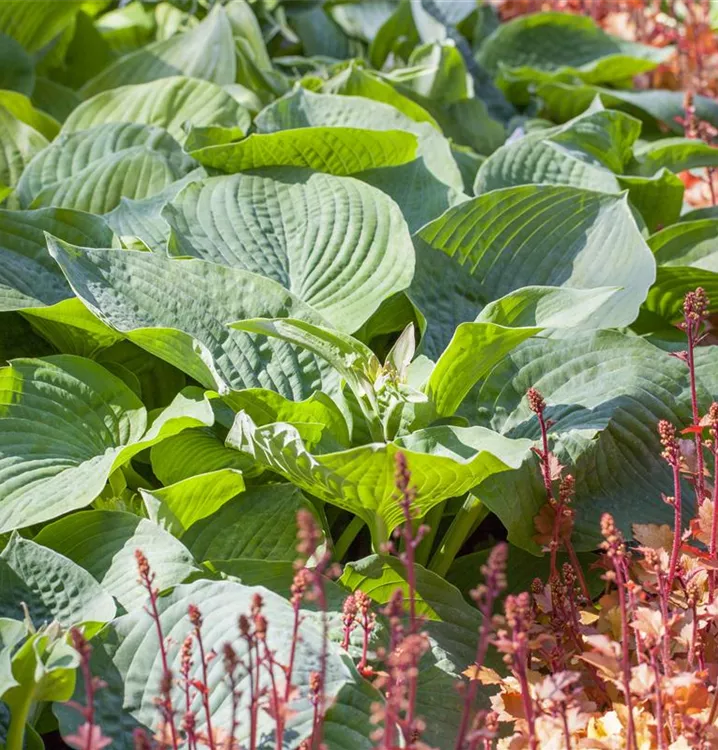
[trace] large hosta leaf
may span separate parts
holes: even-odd
[[[427,122],[438,128],[436,121],[425,109],[400,92],[388,82],[372,71],[366,70],[355,64],[350,64],[347,68],[341,71],[324,85],[323,92],[362,97],[390,105],[417,122]]]
[[[183,540],[197,560],[204,561],[248,559],[257,560],[280,560],[293,562],[297,557],[296,518],[298,510],[311,506],[299,489],[290,484],[254,486],[208,517],[199,521],[185,533]]]
[[[197,164],[183,152],[178,143],[163,129],[130,123],[114,123],[95,127],[90,130],[62,135],[36,157],[24,172],[18,187],[18,195],[26,208],[32,203],[34,207],[53,205],[99,213],[108,212],[118,205],[122,197],[140,199],[154,195],[192,170]]]
[[[493,72],[498,72],[504,67],[520,73],[525,69],[540,71],[550,75],[575,76],[588,83],[621,81],[652,69],[669,57],[672,51],[626,41],[608,35],[589,18],[584,16],[545,12],[521,17],[502,25],[482,44],[478,56],[479,62]]]
[[[201,23],[188,31],[151,44],[119,59],[86,84],[82,90],[85,98],[106,90],[130,84],[138,84],[179,75],[208,80],[221,85],[234,83],[236,75],[236,64],[232,28],[222,5],[217,5]]]
[[[686,138],[663,138],[643,145],[635,151],[635,161],[631,166],[634,173],[646,176],[651,176],[661,169],[666,168],[673,172],[702,167],[713,167],[718,166],[718,148],[699,140]]]
[[[93,358],[103,350],[119,342],[122,338],[121,334],[110,328],[97,318],[74,296],[49,306],[24,307],[21,314],[30,321],[33,327],[37,331],[58,350],[64,353]]]
[[[12,211],[0,210],[0,310],[5,311],[53,304],[70,297],[72,293],[57,265],[47,252],[44,232],[48,232],[64,240],[77,244],[99,247],[109,246],[113,238],[112,232],[101,218],[84,213],[65,209],[46,208],[33,211]]]
[[[714,313],[718,308],[718,258],[715,241],[718,234],[718,221],[713,218],[702,218],[690,221],[682,221],[658,232],[649,238],[648,243],[654,253],[658,265],[656,282],[650,289],[637,325],[639,330],[648,331],[663,328],[683,318],[683,300],[686,293],[700,286],[704,288],[708,294],[710,302],[709,310]]]
[[[267,644],[280,664],[287,664],[294,616],[290,603],[263,587],[250,587],[230,581],[199,581],[190,585],[178,586],[170,596],[160,598],[158,605],[164,634],[170,638],[170,669],[179,674],[181,644],[192,628],[186,616],[189,604],[195,604],[202,612],[204,621],[202,629],[205,650],[220,653],[225,642],[230,642],[241,660],[246,655],[245,643],[240,637],[236,626],[238,615],[249,612],[253,595],[260,594],[264,601],[263,612],[268,621]],[[155,633],[149,615],[142,608],[113,622],[114,637],[109,645],[112,661],[107,672],[110,676],[119,672],[124,684],[122,709],[143,725],[156,728],[159,720],[154,698],[162,673],[162,666]],[[294,682],[301,687],[292,705],[293,713],[287,723],[287,736],[292,743],[311,734],[313,709],[307,691],[310,673],[319,669],[322,637],[320,625],[314,618],[304,618],[295,661]],[[343,688],[355,691],[360,679],[337,643],[329,642],[326,666],[326,692],[330,701],[336,697],[341,707]],[[232,701],[222,661],[218,658],[212,661],[208,669],[208,685],[213,726],[229,731]],[[245,717],[249,701],[249,686],[245,671],[238,672],[238,688],[240,692],[240,724],[236,736],[239,744],[248,742],[249,722]],[[106,730],[113,738],[113,747],[132,748],[131,732],[120,731],[123,721],[116,713],[113,722]],[[98,693],[98,707],[101,721],[108,712],[104,701],[116,704],[113,689]],[[270,736],[275,722],[266,712],[259,712],[259,734]],[[205,726],[198,693],[193,708],[197,713],[199,731]],[[183,701],[181,686],[176,685],[174,699],[178,706]],[[201,668],[197,661],[191,679],[201,679]],[[269,689],[269,676],[263,671],[261,689]],[[358,746],[363,750],[372,746],[365,741]],[[283,686],[282,678],[277,669],[278,685]]]
[[[272,391],[261,389],[248,389],[240,391],[233,391],[224,396],[223,400],[234,412],[245,411],[258,426],[278,422],[288,422],[297,428],[308,447],[321,446],[321,452],[348,447],[350,442],[349,433],[346,418],[334,401],[322,392],[316,392],[309,398],[302,401],[291,401]]]
[[[63,125],[63,132],[74,132],[89,129],[98,125],[114,122],[131,122],[151,125],[163,128],[182,143],[186,136],[186,125],[204,126],[213,125],[238,127],[246,131],[251,121],[248,111],[219,86],[209,81],[180,76],[173,76],[142,84],[122,86],[103,92],[84,102],[72,112]]]
[[[312,454],[308,452],[295,428],[288,424],[280,423],[257,427],[245,413],[239,413],[227,439],[227,444],[246,453],[268,468],[285,476],[299,487],[328,502],[351,511],[365,520],[372,530],[375,544],[379,544],[393,528],[401,522],[402,512],[396,500],[394,482],[394,460],[398,451],[405,453],[418,494],[417,506],[422,515],[432,507],[446,498],[459,495],[492,474],[517,466],[525,456],[529,445],[527,441],[505,440],[489,430],[473,428],[435,427],[420,431],[391,443],[375,443],[334,453]]]
[[[671,473],[662,457],[656,426],[660,419],[668,419],[679,427],[691,421],[687,366],[638,337],[609,332],[576,334],[571,340],[561,341],[534,339],[519,346],[489,375],[478,396],[480,421],[511,438],[539,438],[539,426],[524,397],[528,388],[535,385],[548,402],[546,417],[552,421],[552,443],[560,459],[577,479],[575,543],[581,548],[594,549],[599,538],[599,519],[602,512],[611,512],[622,529],[630,536],[632,523],[671,523],[672,511],[661,499],[661,492],[668,494],[672,491]],[[475,489],[475,494],[497,514],[509,530],[509,538],[519,546],[535,550],[533,518],[546,500],[536,461],[533,457],[521,470],[490,478]],[[700,408],[705,409],[718,392],[715,376],[716,352],[710,349],[700,352],[698,379]],[[686,483],[686,519],[693,494]]]
[[[392,130],[402,130],[416,135],[419,142],[418,155],[423,157],[428,168],[440,179],[451,187],[460,191],[462,187],[461,177],[457,166],[452,158],[448,141],[430,124],[417,122],[389,105],[353,96],[340,96],[328,94],[316,94],[299,88],[263,110],[256,119],[256,125],[260,133],[273,133],[290,129],[316,127],[336,127],[363,128],[381,131]]]
[[[300,170],[284,169],[257,174],[211,178],[188,186],[165,208],[163,215],[172,228],[169,247],[172,254],[193,256],[268,276],[281,284],[321,313],[336,327],[346,331],[354,331],[362,325],[386,298],[408,287],[413,275],[414,252],[406,225],[396,205],[381,192],[359,181]]]
[[[669,324],[678,323],[683,317],[683,304],[686,293],[700,287],[706,291],[710,301],[709,312],[715,312],[718,307],[718,273],[698,267],[677,265],[679,266],[658,266],[655,284],[650,289],[637,324],[640,330],[664,327]],[[644,312],[649,313],[651,317],[645,316]]]
[[[169,362],[207,387],[223,391],[252,387],[270,388],[290,398],[305,398],[318,388],[331,393],[335,378],[323,362],[282,342],[271,342],[226,328],[230,321],[261,315],[293,315],[322,324],[323,318],[275,282],[252,273],[198,260],[178,261],[153,253],[79,248],[52,238],[47,242],[51,253],[63,270],[75,293],[102,321],[154,355]]]
[[[646,177],[630,175],[622,175],[617,178],[621,187],[627,190],[631,205],[640,213],[649,232],[657,231],[660,227],[678,220],[681,211],[685,189],[682,180],[676,175],[664,168],[651,177]]]
[[[256,133],[235,143],[205,146],[191,151],[192,156],[204,165],[230,173],[276,166],[288,166],[305,167],[335,175],[346,176],[377,167],[399,165],[411,161],[416,156],[417,140],[412,134],[396,130],[377,131],[346,127],[307,127],[272,133]]]
[[[518,344],[545,329],[559,329],[576,328],[587,322],[618,289],[579,290],[547,287],[524,287],[486,306],[475,321],[460,324],[432,371],[425,390],[434,403],[439,416],[448,416],[453,414],[473,387]]]
[[[475,319],[482,306],[526,285],[564,286],[576,289],[590,289],[600,287],[623,287],[622,291],[610,296],[583,327],[604,328],[627,325],[635,319],[640,305],[655,277],[655,262],[642,236],[625,196],[614,196],[563,186],[538,185],[517,187],[494,191],[452,208],[416,234],[417,268],[409,295],[428,320],[422,343],[425,354],[435,357],[444,349],[458,324]]]
[[[155,584],[161,591],[181,582],[197,569],[194,559],[185,546],[157,525],[132,514],[118,511],[93,510],[75,513],[45,526],[35,538],[35,542],[68,558],[85,570],[127,610],[143,606],[147,592],[131,572],[136,564],[135,549],[141,549],[147,557],[156,577]]]
[[[179,394],[171,405],[148,428],[146,411],[137,397],[124,382],[93,361],[69,355],[59,355],[40,359],[17,359],[0,372],[0,531],[25,527],[87,505],[101,492],[111,472],[141,450],[185,428],[213,423],[213,413],[205,398],[194,391]]]
[[[614,175],[622,173],[632,156],[631,148],[639,134],[641,125],[639,121],[623,113],[606,110],[600,105],[561,126],[532,132],[501,147],[482,164],[477,175],[474,191],[478,194],[516,185],[538,183],[564,184],[606,192],[619,192],[620,186]]]
[[[33,623],[38,627],[54,620],[67,627],[85,622],[105,622],[113,618],[116,610],[112,598],[87,571],[66,557],[33,541],[14,535],[0,556],[0,614],[5,617],[23,618],[23,603],[27,605]]]
[[[531,86],[543,104],[542,113],[557,122],[563,122],[577,116],[588,108],[594,99],[599,96],[604,106],[625,111],[640,119],[660,135],[660,130],[656,127],[659,122],[661,127],[681,135],[683,129],[677,120],[684,116],[684,92],[661,89],[635,90],[631,89],[613,89],[581,83],[545,79],[535,71],[524,71],[524,77],[518,76],[522,86],[528,81],[541,81]],[[718,124],[718,105],[713,98],[696,95],[694,101],[697,117],[715,125]],[[516,75],[515,71],[510,75],[506,74],[507,80]]]

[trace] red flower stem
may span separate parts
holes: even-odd
[[[207,663],[201,633],[201,627],[195,627],[195,636],[198,646],[201,661],[202,677],[204,688],[202,691],[202,701],[205,714],[205,719],[207,727],[208,743],[209,750],[215,750],[215,743],[211,720],[211,714],[209,702],[209,687],[207,671]]]
[[[619,561],[614,560],[614,568],[619,598],[619,606],[621,618],[621,625],[622,655],[621,662],[623,678],[623,688],[628,716],[627,739],[626,750],[637,750],[637,744],[630,688],[631,675],[629,645],[629,626],[626,602],[625,584],[622,566]]]
[[[295,601],[293,604],[294,614],[289,659],[288,664],[285,670],[286,679],[284,697],[285,704],[289,702],[292,686],[292,678],[297,646],[299,638],[300,612],[301,601]]]
[[[515,655],[514,660],[515,671],[520,685],[520,689],[525,717],[527,722],[529,746],[530,750],[538,750],[538,741],[536,735],[534,711],[533,710],[533,702],[531,697],[526,667],[527,655],[523,653],[519,655]]]
[[[158,639],[163,671],[163,683],[169,683],[168,678],[171,674],[168,663],[167,653],[157,605],[157,591],[153,588],[150,574],[141,572],[140,574],[142,583],[148,592],[150,601],[150,615],[154,622]],[[175,724],[169,684],[165,689],[163,685],[164,715],[165,720],[169,725],[173,750],[178,750],[178,733]]]
[[[253,640],[253,645],[255,654],[254,665],[255,666],[253,678],[255,682],[253,694],[254,698],[252,710],[253,710],[253,720],[255,727],[255,739],[258,732],[259,726],[259,718],[260,700],[262,696],[261,685],[261,670],[262,660],[260,655],[259,644],[260,639],[256,636],[256,631]]]
[[[572,565],[575,572],[583,595],[587,602],[591,602],[591,596],[583,572],[580,562],[570,539],[566,539],[564,542],[565,547]]]
[[[185,677],[183,687],[185,698],[185,710],[188,715],[191,711],[191,696],[189,680]],[[188,746],[190,750],[194,750],[196,747],[196,737],[193,729],[186,728]]]
[[[324,587],[324,580],[320,572],[314,571],[315,587],[322,616],[322,646],[320,654],[320,691],[315,704],[312,731],[310,742],[310,750],[320,750],[322,744],[323,726],[325,710],[325,686],[327,666],[327,652],[328,634],[327,605]]]
[[[682,502],[681,491],[680,468],[677,460],[672,466],[673,471],[674,493],[674,535],[672,549],[669,566],[669,574],[667,584],[667,597],[672,590],[677,568],[682,534]]]
[[[239,707],[239,696],[237,688],[236,678],[234,672],[230,672],[229,677],[230,686],[232,693],[232,711],[229,742],[231,743],[230,747],[234,749],[236,740],[235,740],[239,723],[238,717]]]
[[[696,334],[701,323],[696,324],[692,321],[687,321],[686,331],[688,340],[687,361],[689,372],[692,414],[692,425],[698,425],[700,421],[696,384],[694,351],[696,343]],[[702,433],[694,433],[694,440],[696,455],[696,496],[698,507],[702,504],[705,498],[705,488],[704,465],[702,438]]]
[[[465,694],[462,716],[455,745],[455,750],[461,750],[464,744],[465,739],[479,683],[478,677],[476,675],[470,681]],[[482,666],[487,653],[491,631],[491,614],[493,607],[493,597],[489,606],[482,609],[482,614],[483,618],[478,642],[474,665],[477,670]]]
[[[279,691],[277,687],[274,671],[275,662],[272,654],[265,640],[264,644],[265,648],[265,661],[270,677],[275,716],[276,738],[277,747],[283,747],[284,729],[284,718],[283,707],[280,703]]]
[[[253,644],[253,636],[249,635],[245,637],[248,644],[248,672],[250,695],[250,750],[256,750],[257,736],[257,726],[256,701],[254,675]]]
[[[566,750],[572,750],[572,746],[571,733],[569,727],[566,708],[565,704],[562,705],[561,714],[562,723],[565,742]]]
[[[667,583],[660,569],[658,570],[657,577],[659,592],[659,602],[662,616],[664,631],[661,640],[663,668],[666,675],[670,674],[670,640],[668,635],[669,631],[669,623],[668,590]]]
[[[654,674],[655,686],[654,702],[655,712],[656,726],[659,750],[666,750],[666,744],[664,730],[662,695],[660,685],[661,676],[654,651],[650,653],[650,659]]]
[[[362,621],[363,634],[362,647],[362,653],[358,668],[360,674],[366,668],[368,659],[368,652],[370,633],[369,616],[368,612],[363,614]]]
[[[554,507],[554,496],[550,468],[549,458],[548,429],[542,411],[538,411],[537,416],[540,428],[542,445],[542,451],[540,456],[541,468],[541,472],[548,501],[555,511],[550,549],[550,578],[558,577],[557,564],[557,555],[559,546],[560,523],[563,512],[563,504]]]

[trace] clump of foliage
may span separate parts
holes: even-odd
[[[0,4],[0,735],[6,750],[36,747],[59,736],[75,750],[150,748],[389,750],[396,748],[709,747],[716,741],[716,484],[718,373],[714,326],[718,291],[715,13],[709,3],[389,0],[377,2],[6,0]]]

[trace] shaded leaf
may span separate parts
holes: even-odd
[[[94,509],[75,513],[45,526],[35,538],[36,543],[63,555],[84,569],[127,610],[142,606],[147,594],[133,573],[136,566],[135,549],[141,549],[149,560],[156,578],[156,584],[160,591],[181,582],[196,569],[193,557],[183,545],[154,523],[125,512]]]

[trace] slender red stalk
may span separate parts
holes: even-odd
[[[207,729],[208,746],[211,750],[215,750],[215,740],[212,726],[211,715],[211,711],[209,703],[209,687],[207,671],[207,658],[204,647],[201,633],[202,621],[202,616],[198,608],[194,605],[190,604],[188,610],[188,615],[194,629],[193,632],[198,648],[200,657],[202,676],[202,684],[201,695]]]
[[[609,513],[604,513],[601,519],[601,531],[605,540],[603,546],[613,566],[613,578],[616,584],[619,598],[619,609],[621,620],[621,643],[622,647],[621,662],[623,689],[628,717],[627,738],[626,750],[637,750],[638,746],[636,736],[630,685],[631,675],[629,644],[629,623],[626,600],[626,581],[624,573],[624,561],[626,553],[625,544],[622,536],[616,527],[613,517]]]
[[[189,750],[194,750],[197,744],[197,740],[195,732],[195,716],[192,710],[192,701],[190,673],[193,664],[192,657],[193,635],[189,634],[183,643],[181,651],[180,668],[181,683],[185,697],[185,713],[183,721],[183,727],[186,734]]]
[[[711,439],[710,446],[713,457],[713,486],[711,496],[712,514],[712,518],[709,549],[709,554],[714,563],[718,563],[718,403],[713,402],[708,413],[708,419]],[[716,590],[716,570],[711,570],[709,574],[709,591],[711,600],[714,598]]]
[[[699,425],[700,417],[698,404],[695,371],[695,348],[703,319],[700,317],[696,320],[692,320],[688,311],[686,317],[686,331],[688,340],[687,357],[687,362],[689,373],[692,415],[692,425]],[[702,435],[699,431],[694,436],[694,441],[696,457],[696,472],[695,483],[697,506],[701,505],[705,498],[705,488],[704,465]]]
[[[284,700],[285,704],[289,702],[293,686],[292,683],[292,678],[297,647],[299,640],[299,629],[301,622],[300,607],[307,588],[310,582],[310,575],[308,569],[301,567],[296,571],[291,588],[291,602],[293,610],[293,621],[288,664],[285,668],[285,685]]]
[[[658,431],[663,449],[662,456],[672,469],[674,491],[674,495],[665,499],[674,509],[674,531],[672,549],[670,559],[667,586],[667,595],[671,593],[677,569],[682,537],[682,502],[680,468],[680,450],[676,435],[675,427],[666,420],[661,420],[658,425]]]
[[[571,733],[569,727],[566,706],[562,704],[560,713],[562,721],[562,725],[566,749],[567,750],[572,750],[572,746]]]
[[[472,591],[472,595],[482,615],[482,619],[474,664],[477,673],[483,664],[488,648],[492,631],[492,619],[494,603],[506,586],[505,570],[508,553],[508,545],[500,543],[493,548],[486,565],[481,568],[485,581],[484,585]],[[479,683],[478,677],[476,673],[470,680],[465,692],[463,710],[454,750],[462,750],[469,725]]]
[[[63,738],[69,746],[78,750],[100,750],[111,743],[111,739],[103,735],[101,727],[95,724],[95,694],[97,689],[107,685],[101,679],[92,677],[90,659],[93,648],[78,628],[72,627],[69,632],[73,648],[79,653],[80,661],[80,667],[85,689],[85,704],[83,705],[70,701],[69,705],[80,713],[85,721],[74,735],[64,735]]]
[[[223,658],[225,671],[230,687],[232,701],[231,716],[229,740],[230,744],[230,750],[233,750],[235,745],[238,726],[239,725],[238,718],[240,695],[237,686],[237,682],[236,673],[239,661],[235,652],[230,643],[225,643],[223,650]]]
[[[674,518],[674,535],[669,567],[669,575],[667,584],[668,592],[672,590],[673,583],[676,575],[682,535],[682,502],[681,493],[680,470],[676,464],[673,468],[674,496],[673,495]]]
[[[522,703],[527,724],[529,744],[530,750],[537,750],[538,746],[538,742],[536,734],[534,710],[530,690],[527,673],[527,655],[523,654],[520,658],[515,658],[514,663],[514,670],[518,679],[521,691]]]
[[[135,553],[139,576],[139,583],[148,591],[149,601],[149,607],[148,611],[154,623],[158,639],[163,672],[160,687],[161,700],[159,704],[165,724],[169,727],[173,750],[178,750],[178,733],[175,722],[175,713],[172,702],[171,691],[173,677],[169,666],[165,640],[162,629],[157,603],[159,592],[154,586],[155,575],[151,570],[148,562],[141,550],[137,549]]]
[[[315,713],[310,744],[311,750],[319,750],[322,744],[324,718],[326,711],[326,699],[325,690],[327,666],[328,625],[327,612],[327,602],[325,588],[325,575],[331,574],[331,555],[328,550],[319,555],[313,570],[305,568],[308,583],[311,585],[311,596],[317,601],[321,613],[322,631],[322,643],[320,655],[320,667],[315,684],[320,691],[315,697]],[[317,555],[322,537],[322,532],[310,510],[302,509],[297,514],[298,537],[299,541],[297,548],[300,558],[299,565],[303,566],[306,560]]]
[[[654,700],[654,706],[659,750],[666,750],[666,742],[664,730],[663,709],[661,686],[661,675],[658,666],[655,651],[652,651],[650,657],[651,666],[653,670],[655,683]]]
[[[540,468],[548,504],[554,511],[551,540],[549,547],[550,555],[550,567],[549,580],[558,578],[557,557],[561,542],[561,520],[571,519],[572,524],[573,512],[567,506],[571,501],[575,485],[573,477],[569,474],[561,480],[558,500],[556,499],[553,487],[553,471],[560,473],[561,467],[549,449],[548,430],[552,423],[546,420],[544,414],[546,404],[542,395],[534,388],[530,388],[527,393],[529,408],[536,414],[540,429],[542,448],[534,450],[540,460]],[[563,543],[576,573],[583,595],[589,602],[591,598],[581,565],[569,536],[563,539]],[[552,471],[552,457],[557,469]]]
[[[421,525],[414,533],[414,502],[416,498],[416,489],[411,484],[411,474],[407,464],[406,457],[401,451],[395,455],[395,484],[397,489],[399,503],[404,516],[404,522],[398,533],[402,540],[403,547],[400,557],[405,566],[408,586],[409,612],[409,635],[415,635],[419,632],[420,622],[416,612],[416,591],[417,587],[415,551],[429,527]],[[410,733],[414,733],[416,700],[418,687],[418,663],[410,665],[407,671],[408,697],[404,723]],[[410,737],[405,738],[410,741]]]
[[[247,643],[247,671],[249,686],[249,692],[250,702],[249,706],[250,722],[250,750],[256,750],[257,744],[257,722],[258,694],[255,685],[255,668],[259,670],[259,665],[255,665],[254,656],[254,636],[249,618],[245,615],[240,615],[238,622],[239,631],[242,638]]]
[[[272,704],[272,711],[275,721],[275,734],[277,746],[280,747],[283,745],[285,712],[284,707],[277,684],[274,669],[276,663],[274,657],[267,644],[266,640],[264,640],[264,662],[269,674],[271,686]]]

